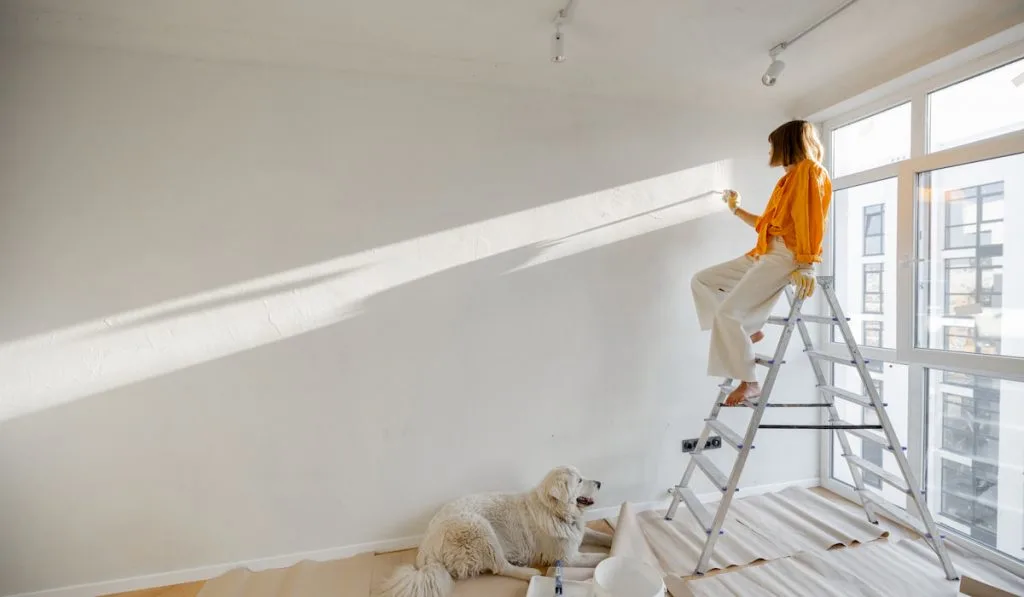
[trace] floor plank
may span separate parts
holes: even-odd
[[[107,596],[109,597],[196,597],[205,584],[205,580],[196,582],[162,587]]]

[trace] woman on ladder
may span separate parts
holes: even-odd
[[[745,255],[701,271],[693,277],[691,285],[701,330],[711,330],[708,375],[731,378],[741,382],[725,401],[725,406],[736,406],[760,396],[760,387],[755,374],[755,357],[753,345],[763,338],[761,330],[779,296],[788,283],[794,283],[800,297],[810,297],[815,287],[814,264],[820,262],[825,221],[832,194],[830,177],[822,164],[823,149],[813,125],[806,121],[794,120],[779,127],[769,135],[769,165],[784,167],[785,173],[778,182],[763,214],[758,216],[740,208],[740,194],[731,190],[725,191],[724,198],[733,214],[757,231],[757,245]]]

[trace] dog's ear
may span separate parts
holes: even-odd
[[[548,488],[548,495],[560,503],[569,503],[571,500],[569,483],[569,479],[568,475],[563,474],[555,476],[551,481]]]

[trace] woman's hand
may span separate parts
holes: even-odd
[[[794,271],[790,275],[790,282],[796,286],[797,296],[801,299],[806,299],[813,295],[815,288],[816,280],[813,268],[805,268],[803,267]]]
[[[723,192],[723,200],[727,203],[729,210],[735,214],[739,208],[741,203],[741,198],[738,192],[730,189]]]
[[[726,190],[722,192],[724,201],[726,202],[730,211],[745,223],[752,227],[756,227],[758,216],[750,213],[740,208],[741,200],[739,193],[733,190]]]

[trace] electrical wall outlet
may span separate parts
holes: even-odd
[[[699,438],[683,439],[682,442],[682,453],[690,453],[696,450]],[[704,450],[721,448],[722,445],[720,436],[709,436],[706,444]]]

